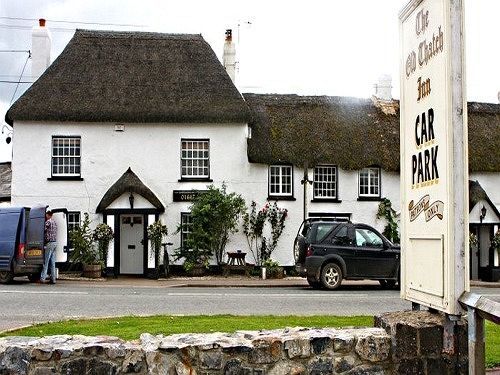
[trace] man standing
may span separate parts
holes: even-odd
[[[45,244],[45,253],[44,260],[43,269],[41,274],[40,283],[45,283],[45,278],[46,280],[49,265],[50,263],[50,270],[51,278],[50,283],[55,285],[56,281],[56,276],[55,257],[57,228],[57,224],[52,218],[52,212],[48,210],[45,216],[46,221],[45,224],[45,232],[44,236]]]

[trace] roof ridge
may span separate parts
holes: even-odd
[[[164,33],[145,31],[126,31],[106,30],[84,29],[76,29],[75,36],[93,38],[103,38],[103,37],[120,39],[121,38],[155,39],[168,39],[191,40],[204,40],[201,34],[168,33]]]

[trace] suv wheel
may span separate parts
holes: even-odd
[[[394,280],[379,280],[379,282],[383,289],[394,289],[396,284],[396,281]]]
[[[322,285],[321,283],[317,281],[313,278],[307,277],[307,281],[310,286],[314,289],[321,289]]]
[[[332,263],[327,263],[323,268],[321,272],[321,278],[320,276],[321,283],[326,289],[333,290],[338,288],[341,284],[343,278],[342,271],[339,265]]]
[[[0,271],[0,283],[2,284],[6,284],[10,283],[13,279],[13,272],[11,271]]]

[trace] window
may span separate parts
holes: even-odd
[[[350,246],[351,244],[351,240],[348,235],[348,230],[347,226],[343,226],[343,227],[339,229],[331,241],[332,245],[341,246]]]
[[[292,166],[271,165],[269,168],[269,196],[293,196]]]
[[[383,248],[383,240],[377,234],[372,231],[368,229],[360,228],[356,228],[355,232],[356,242],[356,246],[363,247],[372,247]]]
[[[80,212],[75,211],[72,211],[68,212],[68,230],[71,231],[79,227],[81,218]]]
[[[380,168],[363,168],[359,173],[359,197],[380,197]]]
[[[209,140],[199,140],[181,139],[181,178],[192,178],[205,179],[209,178]]]
[[[181,248],[184,248],[187,239],[189,234],[191,233],[192,217],[190,213],[181,213],[181,232],[180,230],[181,236]]]
[[[314,170],[313,195],[314,199],[337,199],[337,166],[331,166],[321,165],[315,167]]]
[[[81,174],[81,137],[64,137],[54,136],[52,139],[52,176],[79,177]]]

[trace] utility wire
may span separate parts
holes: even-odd
[[[54,23],[80,24],[88,25],[111,26],[135,27],[146,27],[146,25],[128,24],[110,23],[90,22],[84,21],[80,21],[60,20],[46,19],[46,21]],[[8,17],[2,16],[0,19],[10,20],[29,21],[37,21],[40,19],[36,18],[32,18],[12,17]]]
[[[9,106],[11,105],[17,92],[18,88],[20,83],[26,66],[29,59],[30,59],[31,55],[32,54],[28,54],[28,57],[27,57],[25,62],[20,76],[19,75],[18,85],[17,83],[16,88],[12,97],[10,101]]]
[[[20,52],[25,53],[30,53],[30,51],[28,50],[0,50],[0,52],[13,53],[19,53],[17,52],[22,53]]]
[[[14,83],[19,84],[34,83],[34,81],[14,81],[4,80],[0,80],[0,83]]]

